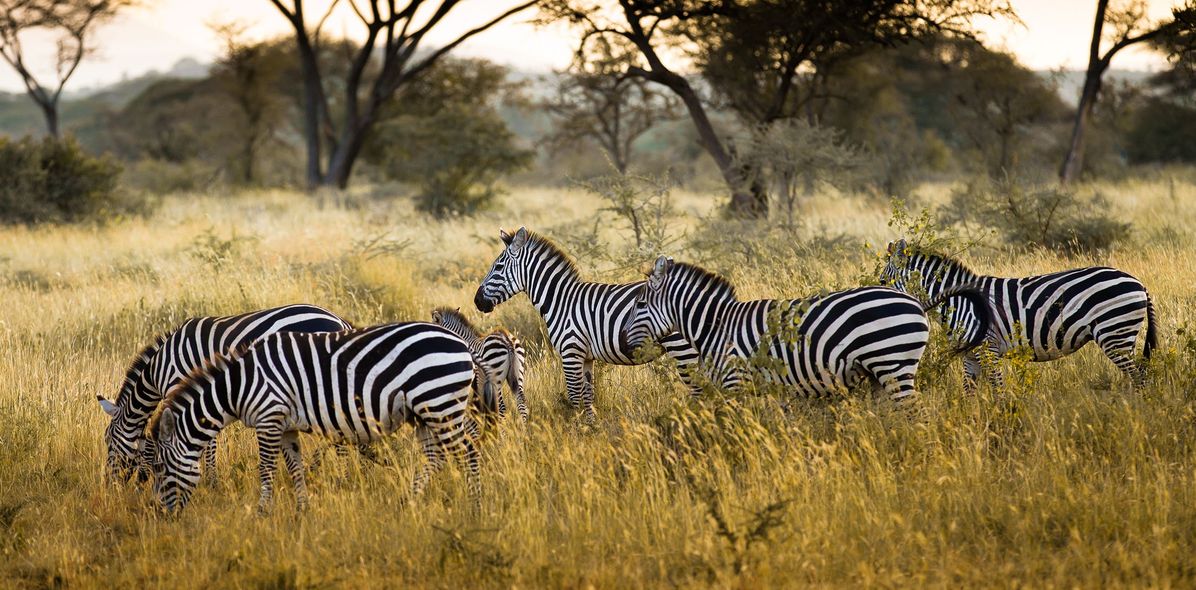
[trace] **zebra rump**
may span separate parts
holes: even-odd
[[[297,434],[304,431],[336,441],[375,442],[407,423],[414,424],[428,461],[414,479],[412,491],[419,493],[432,473],[441,467],[446,452],[460,456],[466,463],[471,491],[479,498],[477,451],[471,436],[475,431],[469,412],[476,369],[469,348],[460,338],[438,325],[416,322],[321,334],[276,333],[258,341],[242,353],[228,358],[216,356],[211,364],[172,388],[147,429],[158,445],[153,465],[156,493],[168,512],[184,507],[198,480],[199,451],[224,427],[237,419],[257,432],[262,495],[258,506],[265,509],[272,501],[274,464],[281,449],[301,507],[307,502],[304,472]]]
[[[914,376],[930,336],[925,307],[910,295],[886,287],[866,287],[829,293],[801,300],[739,300],[732,285],[722,277],[698,267],[660,257],[637,299],[636,311],[623,327],[623,336],[633,347],[660,333],[677,329],[701,355],[700,366],[713,383],[728,389],[739,387],[745,377],[745,363],[760,354],[781,362],[765,372],[771,380],[791,387],[798,395],[819,397],[839,393],[865,377],[870,378],[896,401],[915,395]],[[978,302],[982,299],[978,292],[963,288],[932,303],[937,306],[951,297],[962,296]],[[983,341],[982,337],[969,342],[967,346]]]
[[[267,335],[282,331],[311,333],[340,331],[350,329],[351,325],[328,310],[308,304],[294,304],[231,316],[190,318],[171,331],[161,335],[138,353],[127,370],[119,392],[113,402],[97,395],[101,407],[112,418],[104,433],[107,450],[107,476],[119,480],[128,480],[135,470],[142,482],[148,478],[148,461],[153,455],[152,443],[145,441],[145,427],[167,391],[215,355],[232,353]],[[215,443],[204,452],[208,474],[215,473]]]
[[[1032,352],[1032,361],[1048,361],[1066,356],[1094,341],[1110,360],[1139,387],[1143,381],[1145,367],[1134,359],[1135,345],[1145,321],[1143,357],[1148,360],[1157,345],[1157,320],[1153,302],[1145,286],[1134,277],[1114,267],[1087,267],[1028,277],[1012,278],[981,275],[954,259],[899,240],[889,244],[887,257],[880,276],[882,282],[925,299],[933,298],[960,286],[978,289],[985,297],[989,306],[980,306],[969,303],[942,312],[941,317],[949,329],[957,333],[972,333],[977,330],[979,309],[993,314],[986,347],[998,355],[1022,346]],[[982,371],[978,358],[970,353],[965,356],[965,376],[970,384]],[[995,386],[1001,384],[1000,373],[994,369],[989,375]]]

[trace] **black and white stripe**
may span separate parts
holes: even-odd
[[[866,287],[824,294],[801,300],[771,300],[739,301],[733,286],[723,278],[698,267],[660,257],[637,297],[635,314],[629,315],[622,333],[629,346],[636,346],[659,334],[677,331],[701,354],[700,369],[714,384],[730,390],[743,384],[747,370],[759,370],[772,382],[783,384],[800,396],[819,397],[842,393],[862,379],[872,379],[875,388],[882,389],[895,401],[915,395],[915,374],[929,338],[928,321],[922,305],[911,296],[885,287]],[[983,296],[975,291],[964,290],[946,295],[983,303]],[[750,368],[748,363],[762,353],[771,361]]]
[[[514,398],[517,411],[522,421],[527,423],[529,416],[524,393],[524,385],[526,354],[522,343],[511,333],[503,329],[499,329],[483,334],[457,309],[443,307],[432,310],[432,322],[447,328],[467,343],[477,362],[485,373],[491,389],[497,397],[497,411],[499,416],[505,416],[507,406],[504,395],[499,395],[503,388],[503,382],[507,385]]]
[[[594,408],[593,362],[597,360],[616,365],[639,365],[653,359],[623,346],[619,338],[620,328],[631,313],[637,291],[643,283],[609,284],[583,281],[573,262],[550,240],[522,227],[513,235],[499,231],[506,248],[496,259],[477,290],[474,301],[478,310],[487,313],[518,293],[525,292],[546,323],[549,339],[561,358],[569,401],[576,408],[582,409],[584,418],[591,421],[595,418]],[[676,334],[667,334],[658,341],[662,347],[682,368],[683,380],[696,360],[696,353]]]
[[[255,430],[259,448],[260,508],[271,504],[276,456],[281,449],[301,507],[307,500],[298,434],[305,431],[337,441],[371,444],[407,423],[413,424],[428,460],[413,481],[414,493],[421,492],[429,477],[443,465],[445,452],[464,457],[474,498],[481,496],[477,478],[479,458],[471,436],[473,418],[468,414],[476,368],[469,347],[449,330],[431,323],[398,323],[357,330],[320,334],[277,333],[259,340],[243,353],[227,360],[217,355],[213,364],[172,389],[148,427],[157,444],[154,471],[156,491],[165,508],[172,511],[183,507],[199,480],[198,465],[201,452],[223,427],[237,419]]]
[[[143,440],[147,422],[167,391],[216,354],[227,354],[264,336],[282,331],[301,332],[331,332],[352,328],[348,323],[325,309],[307,304],[295,304],[232,316],[218,317],[200,317],[188,319],[172,331],[160,336],[137,355],[127,371],[114,403],[98,396],[101,407],[112,417],[104,436],[107,447],[107,463],[109,475],[123,480],[129,478],[135,466],[142,477],[146,476],[147,460],[152,456],[153,448]],[[216,458],[214,442],[204,453],[208,473],[213,473]]]
[[[1135,346],[1145,320],[1143,356],[1148,359],[1158,344],[1154,306],[1146,289],[1136,278],[1118,269],[1106,267],[1087,267],[1049,274],[1019,278],[1008,278],[979,275],[952,258],[927,252],[899,240],[889,244],[886,264],[881,273],[881,281],[921,297],[932,298],[961,285],[975,286],[989,298],[995,316],[987,347],[999,355],[1019,347],[1029,347],[1035,361],[1049,361],[1071,354],[1089,342],[1095,342],[1112,362],[1137,384],[1141,383],[1143,369],[1135,360]],[[951,309],[943,309],[943,321],[954,332],[970,335],[978,330],[972,305],[966,303]],[[965,374],[970,385],[980,375],[981,367],[977,354],[965,354]],[[995,371],[989,376],[995,385],[1001,384],[1000,374]]]

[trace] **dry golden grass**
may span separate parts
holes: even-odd
[[[591,218],[600,205],[585,194],[543,189],[516,189],[495,210],[477,218],[439,223],[414,215],[404,203],[348,209],[281,192],[168,199],[155,216],[92,228],[1,229],[0,347],[0,587],[374,587],[951,586],[1191,586],[1196,583],[1196,340],[1176,328],[1192,326],[1196,278],[1196,187],[1157,180],[1098,186],[1136,226],[1135,241],[1099,261],[1125,268],[1149,285],[1161,313],[1163,341],[1151,387],[1137,395],[1094,348],[1050,365],[1013,366],[1008,390],[962,397],[958,365],[932,355],[923,368],[921,411],[914,415],[862,397],[821,405],[764,397],[688,402],[667,365],[601,369],[598,378],[598,426],[586,429],[563,404],[559,361],[544,347],[540,321],[523,296],[480,319],[470,304],[475,287],[498,250],[497,227],[525,225],[548,232]],[[128,358],[155,334],[192,315],[222,314],[296,301],[323,304],[359,324],[426,318],[434,305],[459,305],[483,325],[503,324],[529,343],[529,427],[509,423],[484,449],[485,509],[470,515],[463,477],[450,469],[414,505],[404,502],[418,456],[409,428],[390,440],[395,470],[326,452],[321,441],[305,437],[305,454],[324,458],[310,478],[311,510],[297,514],[286,484],[271,514],[257,517],[256,457],[251,432],[236,425],[223,437],[217,486],[202,486],[180,519],[160,518],[147,491],[104,484],[101,478],[103,415],[93,395],[114,393]],[[874,261],[860,246],[823,256],[722,263],[745,296],[796,296],[826,285],[854,285]],[[862,199],[824,197],[805,204],[806,226],[793,239],[842,232],[877,246],[892,238],[886,207]],[[993,273],[1028,274],[1094,262],[1045,254],[978,248],[968,261]],[[700,232],[695,215],[709,213],[713,197],[682,193],[676,229]],[[942,202],[946,187],[924,188],[922,201]]]

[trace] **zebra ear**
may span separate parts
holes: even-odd
[[[433,309],[431,313],[431,317],[433,322],[439,322],[440,320],[441,313],[439,309]]]
[[[504,229],[500,228],[499,231],[500,238],[505,245],[510,245],[513,237],[512,235],[507,233]]]
[[[529,236],[527,228],[521,226],[508,243],[511,249],[517,251],[526,243]]]
[[[660,274],[667,273],[675,264],[672,258],[664,256],[660,256],[654,263],[653,274]]]
[[[163,410],[158,422],[158,426],[156,439],[160,441],[168,440],[174,436],[175,432],[175,422],[173,418],[173,412],[169,407]]]
[[[906,240],[903,238],[889,243],[888,252],[891,255],[899,253],[903,253],[907,250],[907,245]]]
[[[97,399],[102,409],[106,413],[110,416],[114,416],[117,414],[118,410],[117,406],[108,400],[101,396],[97,395]]]

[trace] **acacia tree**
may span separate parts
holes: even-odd
[[[950,36],[973,38],[972,21],[980,17],[1016,17],[1007,0],[857,0],[850,2],[828,2],[821,0],[740,0],[701,22],[688,21],[685,33],[696,42],[694,56],[703,75],[718,95],[751,126],[765,127],[776,121],[800,116],[804,105],[824,92],[822,86],[834,65],[878,46],[891,46],[918,38]]]
[[[970,21],[977,16],[1013,15],[1005,0],[866,0],[851,2],[827,2],[823,0],[618,0],[618,9],[603,9],[582,0],[551,0],[546,11],[550,16],[573,24],[582,30],[581,52],[592,37],[622,37],[634,47],[638,64],[627,66],[624,75],[640,77],[667,87],[682,100],[697,130],[700,142],[719,168],[732,193],[732,211],[745,216],[764,216],[767,212],[767,194],[750,164],[735,157],[735,144],[715,131],[699,94],[686,78],[667,66],[662,56],[685,53],[692,57],[715,92],[750,127],[764,127],[777,120],[794,117],[811,92],[802,93],[802,77],[816,77],[831,62],[877,44],[892,44],[931,31],[955,31],[970,35]]]
[[[309,188],[320,186],[346,187],[355,163],[372,127],[377,123],[381,109],[390,103],[400,88],[416,79],[445,55],[465,41],[504,20],[537,4],[538,0],[520,2],[481,25],[464,32],[451,42],[430,51],[418,52],[426,36],[459,4],[461,0],[408,0],[401,5],[393,0],[345,0],[365,29],[364,39],[349,58],[348,70],[342,88],[343,104],[336,122],[329,107],[328,95],[334,88],[323,78],[318,55],[320,30],[339,2],[333,0],[315,26],[309,29],[303,0],[269,0],[293,27],[303,78],[304,134],[307,154],[306,179]],[[326,151],[327,161],[321,160]]]
[[[1086,132],[1101,89],[1103,75],[1108,69],[1114,56],[1122,50],[1133,45],[1154,40],[1170,34],[1178,25],[1176,19],[1158,23],[1150,23],[1146,16],[1147,3],[1143,0],[1130,0],[1111,7],[1109,0],[1098,0],[1090,46],[1088,64],[1074,119],[1070,142],[1059,172],[1060,183],[1067,184],[1078,176],[1082,168]],[[1106,22],[1110,25],[1112,34],[1106,35],[1105,28]],[[1100,48],[1106,43],[1110,44],[1107,50],[1102,53]]]
[[[627,48],[617,49],[611,44],[620,40],[600,37],[594,40],[596,48],[578,55],[569,71],[560,74],[555,95],[544,103],[557,121],[552,141],[559,145],[568,145],[587,140],[595,142],[605,151],[620,174],[626,173],[632,153],[633,143],[659,122],[677,117],[678,104],[675,96],[657,91],[646,79],[623,75],[627,68],[634,65],[629,59],[630,53]]]
[[[28,95],[42,111],[49,135],[55,138],[60,136],[58,113],[59,100],[64,87],[83,59],[91,50],[88,44],[90,34],[95,27],[114,16],[119,10],[132,4],[132,0],[0,0],[0,56],[21,78]],[[53,84],[39,80],[21,39],[26,33],[40,31],[56,35],[55,78]]]
[[[718,2],[690,0],[618,0],[618,7],[598,7],[585,0],[547,0],[542,10],[547,21],[557,20],[570,23],[581,31],[579,53],[584,60],[592,39],[599,37],[618,37],[625,43],[611,42],[610,47],[624,46],[630,49],[622,58],[628,64],[621,75],[643,79],[664,86],[681,100],[696,130],[699,143],[714,161],[731,192],[731,212],[745,216],[758,216],[766,212],[760,206],[767,203],[767,196],[762,186],[749,180],[752,175],[734,158],[734,148],[715,129],[700,95],[686,77],[678,73],[667,64],[665,55],[693,45],[680,29],[681,25],[695,19],[705,19],[728,9],[732,3],[728,0]]]

